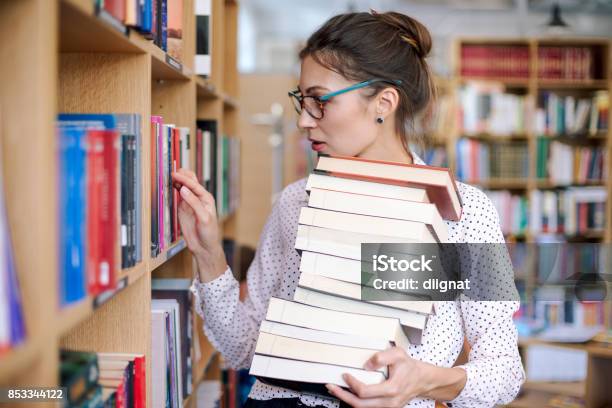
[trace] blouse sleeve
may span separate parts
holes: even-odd
[[[201,283],[198,276],[194,279],[191,289],[195,297],[196,312],[204,319],[204,332],[212,344],[223,356],[230,368],[248,368],[253,357],[260,324],[265,316],[270,297],[278,292],[281,281],[286,243],[281,238],[280,211],[278,202],[265,224],[254,259],[247,272],[248,295],[243,301],[239,301],[239,284],[228,267],[223,275],[207,283]]]
[[[468,363],[458,366],[466,371],[467,381],[461,393],[447,405],[454,408],[464,407],[477,408],[509,403],[516,397],[525,378],[525,375],[517,345],[517,331],[513,321],[513,316],[520,306],[520,302],[512,300],[466,300],[460,302],[460,306],[465,335],[471,347]],[[484,271],[481,265],[499,265],[510,261],[501,230],[496,209],[484,193],[475,189],[468,201],[465,226],[466,239],[470,244],[470,257],[478,260],[473,263],[481,271],[488,274],[494,271]],[[508,299],[508,290],[516,292],[511,268],[504,268],[502,276],[497,273],[501,284],[492,291],[502,288],[507,292],[501,298]]]

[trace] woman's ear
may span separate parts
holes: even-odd
[[[378,115],[386,119],[395,112],[399,103],[399,93],[395,88],[391,87],[387,87],[381,91],[378,95],[376,99],[376,111]]]

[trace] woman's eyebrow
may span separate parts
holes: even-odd
[[[329,91],[329,89],[318,85],[317,85],[309,87],[305,90],[305,94],[308,94],[314,91],[319,90],[325,91]]]

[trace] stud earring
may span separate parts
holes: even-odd
[[[378,117],[376,120],[378,124],[382,124],[384,121],[385,120],[381,117]]]

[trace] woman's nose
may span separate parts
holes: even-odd
[[[317,121],[308,114],[305,109],[302,109],[301,113],[299,116],[297,124],[300,129],[311,129],[316,127],[317,123]]]

